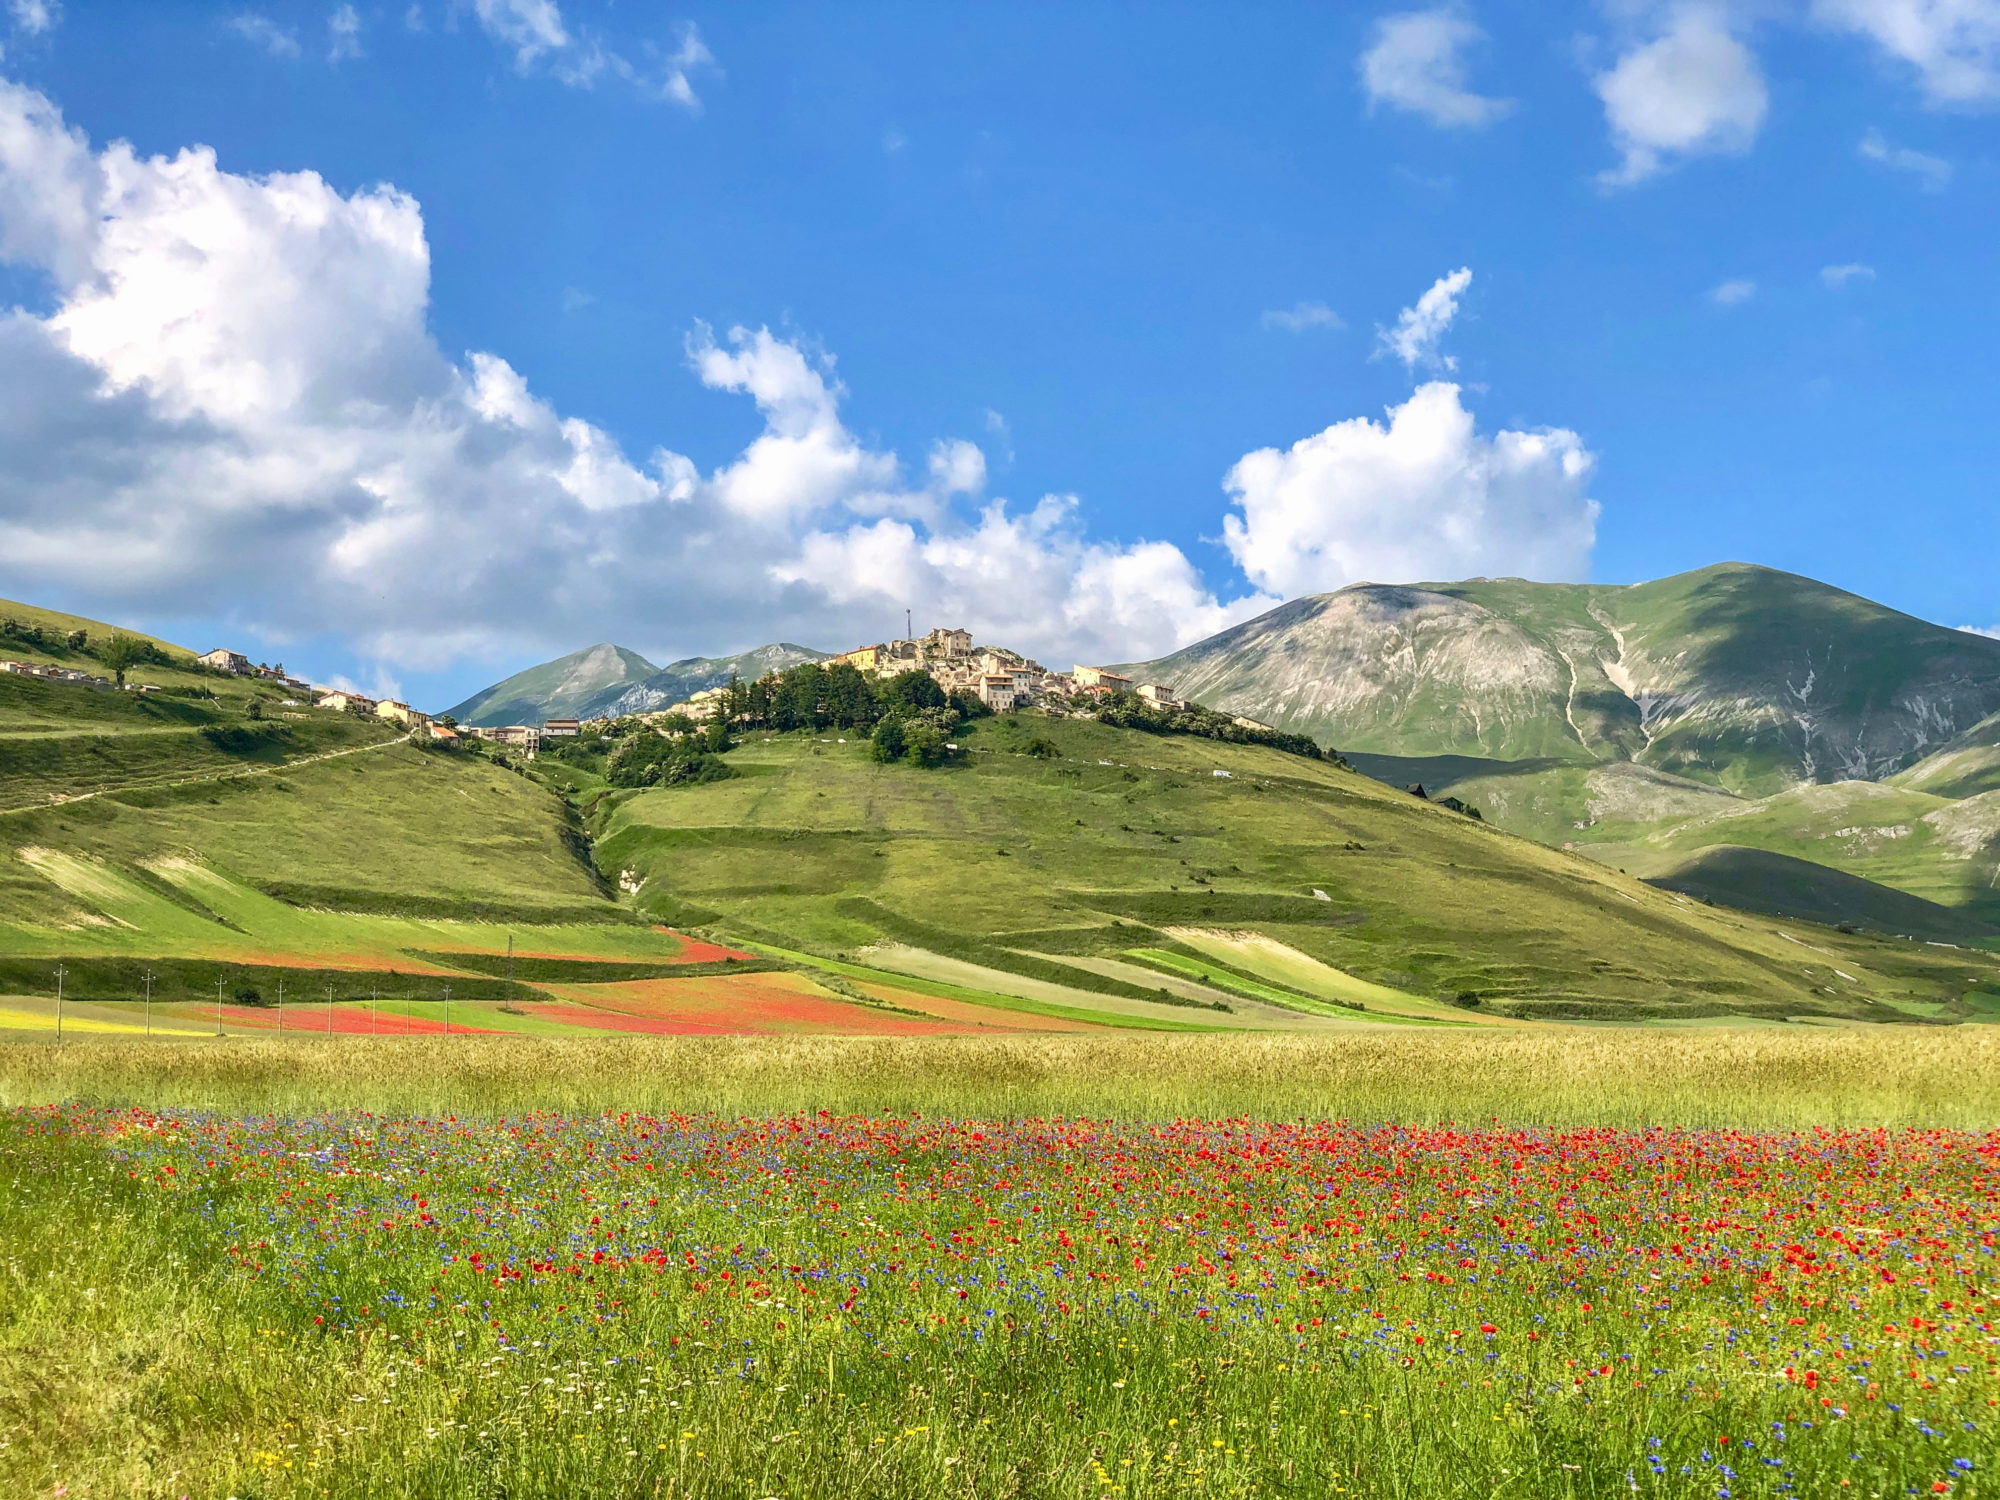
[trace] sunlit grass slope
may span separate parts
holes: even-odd
[[[756,736],[729,757],[741,776],[711,785],[603,795],[591,808],[601,867],[642,881],[639,908],[676,922],[710,921],[746,935],[780,934],[826,953],[906,945],[999,970],[1122,993],[1115,981],[1076,962],[1161,947],[1197,954],[1170,929],[1257,931],[1308,957],[1369,982],[1466,1007],[1461,1014],[1616,1019],[1727,1014],[1892,1019],[1962,1013],[1965,995],[1992,970],[1983,958],[1811,929],[1801,937],[1764,918],[1712,909],[1593,863],[1477,823],[1355,774],[1275,752],[1022,716],[981,723],[965,766],[934,773],[871,763],[864,745],[830,736]],[[1056,747],[1055,759],[1024,753],[1038,736]]]
[[[387,742],[401,732],[387,723],[290,703],[282,686],[269,680],[235,678],[201,669],[186,649],[148,639],[166,660],[131,668],[126,681],[160,688],[152,693],[106,691],[12,675],[0,675],[0,811],[47,805],[68,799],[208,779]],[[114,636],[109,625],[0,599],[0,616],[50,632],[39,645],[12,634],[0,639],[0,657],[72,668],[109,680],[113,674],[92,655]],[[55,633],[85,632],[86,648],[73,649]]]

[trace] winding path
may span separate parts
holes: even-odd
[[[139,780],[67,795],[52,794],[45,800],[0,809],[0,816],[30,811],[38,811],[96,799],[124,791],[169,788],[262,775],[291,770],[318,762],[386,748],[409,742],[413,731],[393,739],[324,752],[267,766],[241,767],[165,780]]]

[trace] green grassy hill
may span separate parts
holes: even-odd
[[[1727,1015],[1908,1018],[1956,1005],[1992,964],[1923,947],[1811,929],[1789,933],[1766,920],[1710,907],[1399,793],[1366,777],[1270,750],[1143,735],[1087,723],[1013,716],[979,723],[965,766],[931,773],[872,763],[862,742],[806,735],[757,735],[729,756],[738,778],[706,785],[594,794],[588,812],[602,868],[638,884],[641,911],[892,968],[1096,990],[1124,1001],[1142,997],[1166,958],[1229,965],[1224,981],[1274,977],[1250,960],[1280,954],[1408,998],[1410,1017],[1664,1018]],[[1026,754],[1034,737],[1054,744],[1057,759]],[[1239,944],[1233,961],[1213,944],[1220,934]]]
[[[136,674],[165,690],[123,694],[0,676],[0,1028],[65,964],[92,1003],[127,1000],[147,964],[191,995],[229,973],[244,987],[332,985],[346,1002],[418,973],[488,1007],[487,1027],[728,1028],[751,1006],[765,1028],[1267,1030],[1725,1017],[1932,1020],[1967,1016],[1996,967],[1981,956],[1728,912],[1448,811],[1336,766],[1271,750],[1028,715],[981,721],[967,731],[965,763],[933,771],[874,763],[857,737],[752,734],[726,757],[731,780],[613,792],[586,766],[419,746],[378,721],[283,704],[278,687],[209,674],[178,653]],[[755,956],[734,978],[698,963],[659,977],[681,946],[651,923],[698,928]],[[495,967],[510,937],[535,957],[533,1014],[499,1008],[510,993]],[[1883,787],[1927,807],[1974,807]]]
[[[1662,888],[1747,910],[1935,942],[1976,943],[2000,937],[2000,928],[1961,912],[1819,864],[1762,849],[1718,845],[1704,850],[1648,882]]]
[[[1893,785],[1953,798],[1971,797],[2000,790],[2000,713],[1976,725],[1918,763],[1890,778]]]

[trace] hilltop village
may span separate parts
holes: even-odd
[[[1055,715],[1092,710],[1097,704],[1130,693],[1147,706],[1163,711],[1185,711],[1197,707],[1164,685],[1134,680],[1104,667],[1078,665],[1067,672],[1052,671],[1031,658],[1005,647],[976,645],[970,632],[961,628],[937,628],[924,635],[857,647],[817,663],[823,669],[849,667],[870,679],[883,680],[914,671],[930,676],[944,693],[969,695],[994,714],[1031,706]],[[538,725],[519,724],[500,727],[467,727],[461,731],[535,755],[545,738],[571,738],[614,722],[608,718],[583,720],[555,718]],[[633,716],[643,722],[657,724],[677,716],[705,722],[730,695],[727,685],[700,690],[681,702]],[[1247,731],[1273,732],[1270,726],[1232,714],[1230,721]]]
[[[816,663],[818,670],[848,669],[877,684],[915,672],[929,677],[946,697],[976,701],[986,712],[1003,713],[1030,707],[1054,716],[1099,715],[1120,702],[1157,715],[1194,714],[1254,736],[1279,735],[1271,726],[1243,716],[1211,713],[1159,683],[1138,682],[1107,667],[1080,665],[1059,673],[1008,647],[975,644],[971,631],[938,627],[921,636],[863,645]],[[394,698],[375,698],[352,689],[319,686],[289,674],[282,664],[255,663],[243,652],[219,647],[196,657],[198,665],[219,674],[265,682],[286,693],[285,707],[305,706],[381,719],[447,745],[469,736],[535,757],[546,740],[572,740],[609,729],[616,719],[549,718],[540,723],[497,726],[458,725],[450,716],[433,716]],[[624,718],[657,727],[669,721],[707,723],[728,703],[734,686],[720,685],[696,692],[682,702]],[[70,667],[0,659],[0,672],[32,676],[83,688],[151,692],[152,685],[111,681]]]

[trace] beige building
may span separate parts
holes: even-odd
[[[480,726],[469,726],[467,732],[482,740],[521,750],[531,756],[538,753],[542,736],[542,730],[536,726],[511,725],[498,727]]]
[[[542,734],[544,738],[557,737],[578,737],[582,731],[580,721],[573,719],[547,719],[542,726]]]
[[[1141,699],[1157,707],[1172,709],[1188,708],[1189,703],[1175,695],[1171,688],[1156,683],[1146,683],[1138,686],[1136,692]]]
[[[852,650],[830,659],[824,665],[828,667],[849,665],[864,673],[875,673],[881,671],[888,649],[885,644],[879,643]]]
[[[1071,676],[1077,688],[1116,692],[1128,690],[1131,686],[1132,679],[1115,673],[1105,668],[1078,665],[1074,667]]]
[[[336,691],[321,695],[316,701],[316,706],[337,711],[352,711],[371,714],[376,712],[376,701],[357,693]]]
[[[1016,705],[1016,695],[1012,678],[1004,674],[983,674],[977,678],[976,691],[982,703],[996,713],[1010,712]]]
[[[217,648],[201,655],[197,659],[200,663],[213,669],[241,676],[255,675],[256,670],[247,657],[237,652],[223,648]]]
[[[972,637],[969,631],[955,628],[938,628],[929,632],[920,642],[927,656],[939,656],[947,659],[968,656],[972,650]]]
[[[373,709],[377,717],[396,722],[413,729],[426,726],[430,723],[429,716],[413,709],[407,703],[397,700],[380,700]]]

